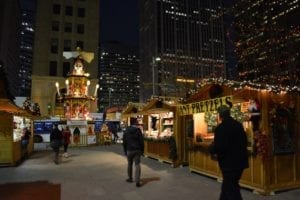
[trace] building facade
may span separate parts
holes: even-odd
[[[55,81],[50,81],[56,79],[56,81],[64,83],[64,79],[73,67],[73,60],[63,58],[63,51],[74,51],[78,47],[85,51],[94,53],[96,58],[98,57],[99,31],[99,0],[91,0],[87,1],[83,0],[44,0],[42,1],[37,1],[36,24],[34,47],[34,54],[32,74],[32,92],[31,96],[33,101],[39,103],[42,115],[47,115],[54,112],[48,110],[49,107],[53,108],[53,104],[55,103]],[[90,63],[86,65],[86,70],[90,75],[91,79],[97,79],[98,71],[98,59],[95,59]],[[42,89],[48,87],[51,94]],[[36,85],[33,83],[43,83],[46,86]],[[35,77],[37,81],[33,80]]]
[[[138,102],[139,100],[140,82],[138,53],[136,48],[125,45],[118,42],[109,42],[102,45],[100,49],[100,57],[99,80],[100,87],[99,94],[99,107],[100,111],[104,111],[110,107],[124,107],[130,102]]]
[[[300,46],[300,5],[298,0],[290,1],[274,1],[262,0],[254,2],[246,1],[237,1],[233,10],[235,17],[235,23],[236,35],[239,36],[236,41],[236,50],[238,58],[238,67],[240,80],[249,80],[258,83],[273,84],[285,86],[291,86],[300,85],[300,79],[299,81],[300,72],[299,68],[300,60],[299,52]]]
[[[31,78],[33,59],[33,49],[35,22],[35,12],[36,0],[26,0],[20,1],[21,3],[21,38],[20,55],[20,59],[21,63],[19,72],[18,77],[19,81],[18,92],[18,96],[26,97],[30,97],[31,95]]]
[[[139,29],[140,37],[140,59],[141,85],[140,100],[145,101],[152,95],[161,95],[165,94],[177,96],[186,94],[186,91],[182,90],[175,80],[178,78],[185,80],[189,79],[196,80],[207,77],[225,77],[225,55],[223,21],[222,16],[219,15],[222,7],[221,0],[200,0],[186,0],[182,1],[176,0],[141,0],[139,5],[140,11],[140,25]]]
[[[21,16],[20,5],[18,0],[1,0],[0,3],[0,46],[0,66],[3,71],[8,84],[8,88],[5,88],[9,91],[9,95],[12,99],[17,96],[18,88],[18,77],[17,75],[19,71],[20,65],[20,38],[21,30],[20,32]]]

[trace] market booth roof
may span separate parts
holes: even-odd
[[[19,115],[23,115],[30,114],[28,113],[23,109],[17,106],[12,102],[8,99],[0,99],[0,111],[13,114]]]
[[[143,108],[142,113],[163,113],[172,111],[176,110],[176,106],[175,105],[173,106],[169,104],[165,103],[158,99],[151,99],[149,103]]]
[[[125,116],[130,116],[137,115],[135,116],[142,115],[143,115],[141,111],[145,105],[146,104],[140,103],[135,103],[129,102],[126,108],[122,111],[122,115]]]
[[[28,111],[21,108],[14,104],[11,100],[7,99],[2,99],[1,97],[0,102],[0,112],[9,113],[14,115],[23,116],[30,118],[34,120],[39,119],[43,119],[46,117],[42,117],[40,116],[34,115]]]

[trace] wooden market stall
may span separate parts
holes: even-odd
[[[144,131],[145,150],[144,154],[149,157],[157,159],[160,161],[170,163],[174,166],[179,165],[181,157],[177,153],[177,148],[179,141],[180,135],[177,131],[176,116],[176,106],[167,103],[157,99],[153,99],[147,104],[146,104],[142,111],[144,114]]]
[[[29,156],[33,151],[33,139],[32,124],[31,115],[26,111],[18,107],[8,99],[0,99],[0,165],[9,165],[13,166],[17,164],[22,160],[26,152]],[[31,135],[27,149],[22,149],[21,144],[21,140],[22,130],[25,126],[31,131]]]
[[[138,123],[141,125],[145,124],[144,123],[143,119],[143,115],[146,113],[142,113],[142,111],[145,105],[144,103],[129,102],[125,109],[122,111],[121,118],[121,124],[123,127],[124,128],[130,125],[130,118],[132,117],[136,117],[138,119]]]
[[[218,123],[216,109],[221,105],[227,105],[231,107],[231,115],[243,124],[248,137],[249,167],[244,172],[240,181],[242,186],[263,194],[271,194],[277,191],[300,187],[300,130],[299,121],[300,101],[299,94],[289,94],[285,93],[277,94],[263,90],[255,90],[250,88],[236,89],[226,86],[222,86],[214,84],[209,84],[201,88],[198,92],[189,99],[187,104],[179,105],[177,112],[181,123],[179,127],[182,131],[186,133],[182,150],[186,160],[188,159],[190,171],[196,172],[219,179],[223,179],[216,160],[212,159],[208,151],[208,146],[213,140],[213,132]]]

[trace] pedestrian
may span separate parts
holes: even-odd
[[[133,161],[135,164],[135,179],[136,187],[140,187],[141,185],[140,177],[141,175],[141,168],[140,163],[141,157],[144,153],[144,143],[143,136],[141,130],[137,126],[137,119],[135,118],[130,118],[130,126],[126,128],[123,138],[123,143],[124,153],[127,157],[128,164],[127,171],[128,175],[128,179],[125,180],[128,182],[133,182],[132,172],[133,170]]]
[[[25,154],[23,154],[26,159],[28,156],[28,149],[27,149],[29,142],[31,134],[31,133],[28,129],[27,127],[24,127],[22,131],[21,142],[22,152]]]
[[[73,139],[75,144],[78,144],[80,141],[80,129],[77,127],[76,126],[73,132]]]
[[[70,143],[71,132],[70,131],[69,126],[65,126],[67,127],[63,130],[62,135],[63,133],[64,145],[63,143],[64,147],[64,152],[63,156],[66,157],[68,157],[68,147]]]
[[[59,151],[61,144],[62,146],[61,142],[63,138],[63,136],[61,132],[58,128],[58,124],[54,124],[53,127],[53,128],[50,135],[50,144],[55,154],[54,160],[55,164],[59,164]]]
[[[116,143],[118,139],[117,131],[117,128],[115,124],[112,122],[110,122],[108,128],[109,126],[109,130],[113,136],[113,141],[111,142]]]
[[[215,135],[213,143],[210,146],[210,153],[217,158],[218,162],[220,168],[222,173],[223,179],[220,197],[220,200],[242,200],[242,197],[240,191],[239,181],[244,169],[249,167],[248,161],[247,146],[247,137],[242,124],[235,120],[230,116],[230,108],[226,106],[220,106],[218,109],[218,116],[221,122],[215,129]]]

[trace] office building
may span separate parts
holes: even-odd
[[[18,92],[18,96],[26,97],[30,97],[31,95],[31,78],[33,59],[33,49],[35,22],[35,12],[36,0],[24,0],[19,2],[21,2],[21,37],[20,56],[21,64],[18,76],[19,81]]]
[[[141,0],[139,5],[140,11],[140,25],[139,29],[140,37],[140,60],[141,82],[141,92],[140,101],[146,101],[152,95],[163,95],[165,94],[177,96],[186,96],[188,88],[186,86],[187,81],[192,80],[196,81],[206,77],[226,77],[225,62],[225,56],[223,20],[219,14],[222,8],[221,0],[217,0],[213,1],[209,0],[191,0],[187,1],[167,0]],[[176,80],[178,77],[182,80],[186,80],[182,89]]]
[[[99,80],[100,87],[99,94],[99,107],[100,111],[104,111],[110,107],[117,107],[121,108],[126,106],[130,102],[139,102],[139,85],[140,81],[139,72],[139,61],[137,55],[138,53],[136,48],[125,45],[118,42],[108,42],[100,46],[100,57]]]
[[[18,0],[1,0],[0,3],[0,62],[0,66],[3,73],[0,73],[6,77],[0,77],[7,80],[7,88],[5,88],[8,92],[9,98],[14,99],[15,96],[17,96],[18,88],[18,77],[17,75],[19,71],[20,65],[20,36],[21,30],[20,32],[21,16],[20,5]]]
[[[75,51],[78,46],[84,51],[91,52],[95,54],[93,61],[90,63],[84,63],[85,69],[86,72],[90,73],[91,82],[97,84],[93,79],[97,81],[98,69],[98,55],[99,33],[99,0],[44,0],[40,1],[37,1],[36,24],[34,47],[34,54],[32,74],[32,91],[31,95],[33,101],[39,103],[42,115],[52,114],[55,103],[56,90],[55,83],[59,81],[61,90],[64,86],[64,79],[73,67],[73,59],[66,59],[62,56],[64,51]]]
[[[235,28],[237,32],[236,35],[239,36],[236,41],[236,50],[238,58],[238,62],[239,76],[240,80],[249,80],[256,83],[264,83],[277,85],[290,86],[300,85],[299,79],[300,73],[299,67],[300,59],[299,53],[300,45],[300,26],[300,7],[299,0],[281,1],[274,1],[262,0],[260,1],[238,1],[233,9],[235,16]]]

